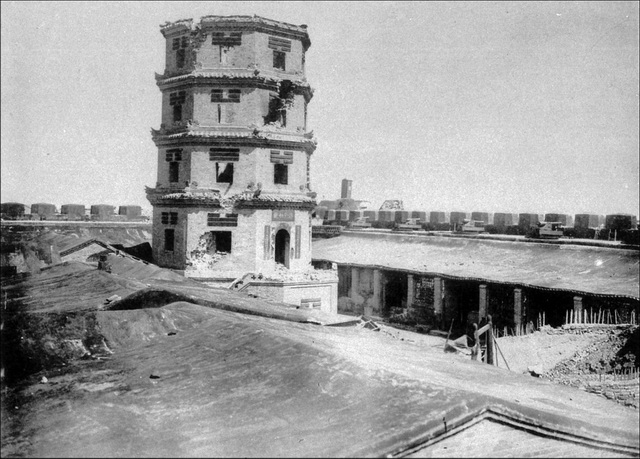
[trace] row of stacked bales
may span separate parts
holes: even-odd
[[[317,206],[314,212],[314,216],[328,224],[344,226],[362,217],[375,228],[391,228],[398,223],[404,223],[410,218],[418,218],[424,229],[440,231],[448,231],[460,228],[465,221],[471,220],[484,221],[485,229],[488,233],[523,235],[529,234],[543,222],[560,222],[565,228],[565,233],[567,237],[613,239],[614,231],[621,236],[617,240],[625,240],[627,234],[631,234],[632,240],[637,231],[638,222],[637,217],[629,214],[613,214],[605,216],[594,214],[578,214],[548,213],[544,214],[530,213],[506,213],[500,212],[492,213],[475,211],[471,213],[456,211],[450,213],[438,211],[424,212],[387,209],[379,210],[363,210],[329,209],[325,206]]]
[[[58,212],[55,204],[47,203],[35,203],[30,206],[24,204],[13,202],[0,203],[0,210],[4,219],[58,220],[73,221],[80,221],[86,219],[86,207],[82,204],[63,204]],[[142,207],[137,205],[130,205],[120,206],[117,215],[115,213],[115,206],[101,204],[90,206],[90,215],[92,220],[114,220],[137,221],[145,220],[147,218],[142,216]]]

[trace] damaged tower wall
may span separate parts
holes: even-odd
[[[310,43],[305,26],[297,26],[254,16],[206,16],[197,24],[188,19],[160,26],[166,41],[164,74],[155,76],[162,95],[162,119],[160,129],[151,132],[158,149],[156,188],[147,188],[147,196],[153,207],[153,259],[160,265],[184,271],[185,275],[203,278],[234,278],[249,272],[273,272],[280,264],[292,271],[305,271],[311,263],[311,237],[310,214],[315,204],[310,188],[310,157],[317,144],[312,134],[306,132],[306,107],[313,93],[304,76],[304,54]]]
[[[250,68],[254,67],[268,69],[272,67],[272,55],[263,51],[268,49],[270,34],[260,31],[246,29],[242,31],[241,46],[223,46],[214,44],[211,35],[211,30],[215,29],[228,31],[243,27],[242,23],[238,21],[223,21],[218,17],[210,22],[203,16],[199,29],[193,30],[185,26],[184,31],[189,33],[179,35],[189,37],[191,53],[187,52],[186,66],[190,64],[189,59],[197,62],[197,66],[206,69],[235,68]],[[287,72],[295,74],[304,72],[303,63],[304,46],[301,40],[291,40],[291,49],[287,56]],[[175,52],[172,41],[167,39],[165,51],[166,72],[170,74],[184,70],[176,66]],[[226,54],[221,60],[220,55],[221,49]],[[254,22],[249,17],[248,21]]]

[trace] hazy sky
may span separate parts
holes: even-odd
[[[600,213],[639,213],[639,2],[212,2],[1,2],[1,200],[26,203],[139,205],[149,208],[143,187],[156,185],[156,149],[149,130],[160,126],[161,95],[153,75],[164,71],[164,40],[158,28],[163,22],[209,15],[257,15],[294,24],[307,24],[312,44],[307,54],[307,77],[315,92],[308,109],[308,126],[317,136],[318,147],[312,158],[312,189],[318,192],[318,200],[339,198],[342,178],[353,179],[353,198],[368,200],[377,208],[384,199],[402,199],[406,209],[452,211]]]

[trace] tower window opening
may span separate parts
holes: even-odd
[[[167,162],[176,161],[181,161],[182,159],[182,150],[180,149],[171,149],[166,151],[166,155],[165,157]]]
[[[233,184],[234,164],[232,163],[220,163],[216,162],[216,183],[226,183]]]
[[[286,53],[285,53],[281,51],[274,50],[273,53],[273,67],[280,70],[285,71],[286,69]]]
[[[185,64],[186,56],[186,49],[188,46],[188,36],[181,36],[183,37],[174,38],[172,42],[172,50],[176,51],[176,68],[183,68]]]
[[[211,148],[209,154],[209,159],[216,162],[216,183],[233,183],[234,165],[233,163],[239,161],[239,156],[240,148]]]
[[[185,54],[185,49],[180,49],[176,51],[176,67],[179,68],[183,68],[185,64],[185,58],[186,52]]]
[[[286,39],[270,36],[268,43],[268,47],[273,50],[273,67],[280,70],[286,70],[286,53],[291,51],[291,41]]]
[[[174,105],[173,108],[173,122],[178,122],[182,121],[182,105]]]
[[[210,233],[213,239],[213,246],[216,252],[231,253],[232,249],[232,231],[212,231]]]
[[[164,232],[164,250],[167,251],[174,251],[175,241],[175,230],[173,229],[165,229]]]
[[[274,164],[274,183],[279,184],[288,185],[288,165],[284,164]]]
[[[181,91],[170,94],[170,99],[169,103],[173,108],[173,122],[177,122],[182,121],[182,106],[186,100],[186,95],[185,91]]]
[[[169,182],[174,183],[175,183],[179,181],[179,162],[174,161],[169,163]]]

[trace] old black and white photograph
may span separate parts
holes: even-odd
[[[640,457],[640,32],[640,1],[5,1],[0,1],[1,341],[1,458],[492,457]]]

